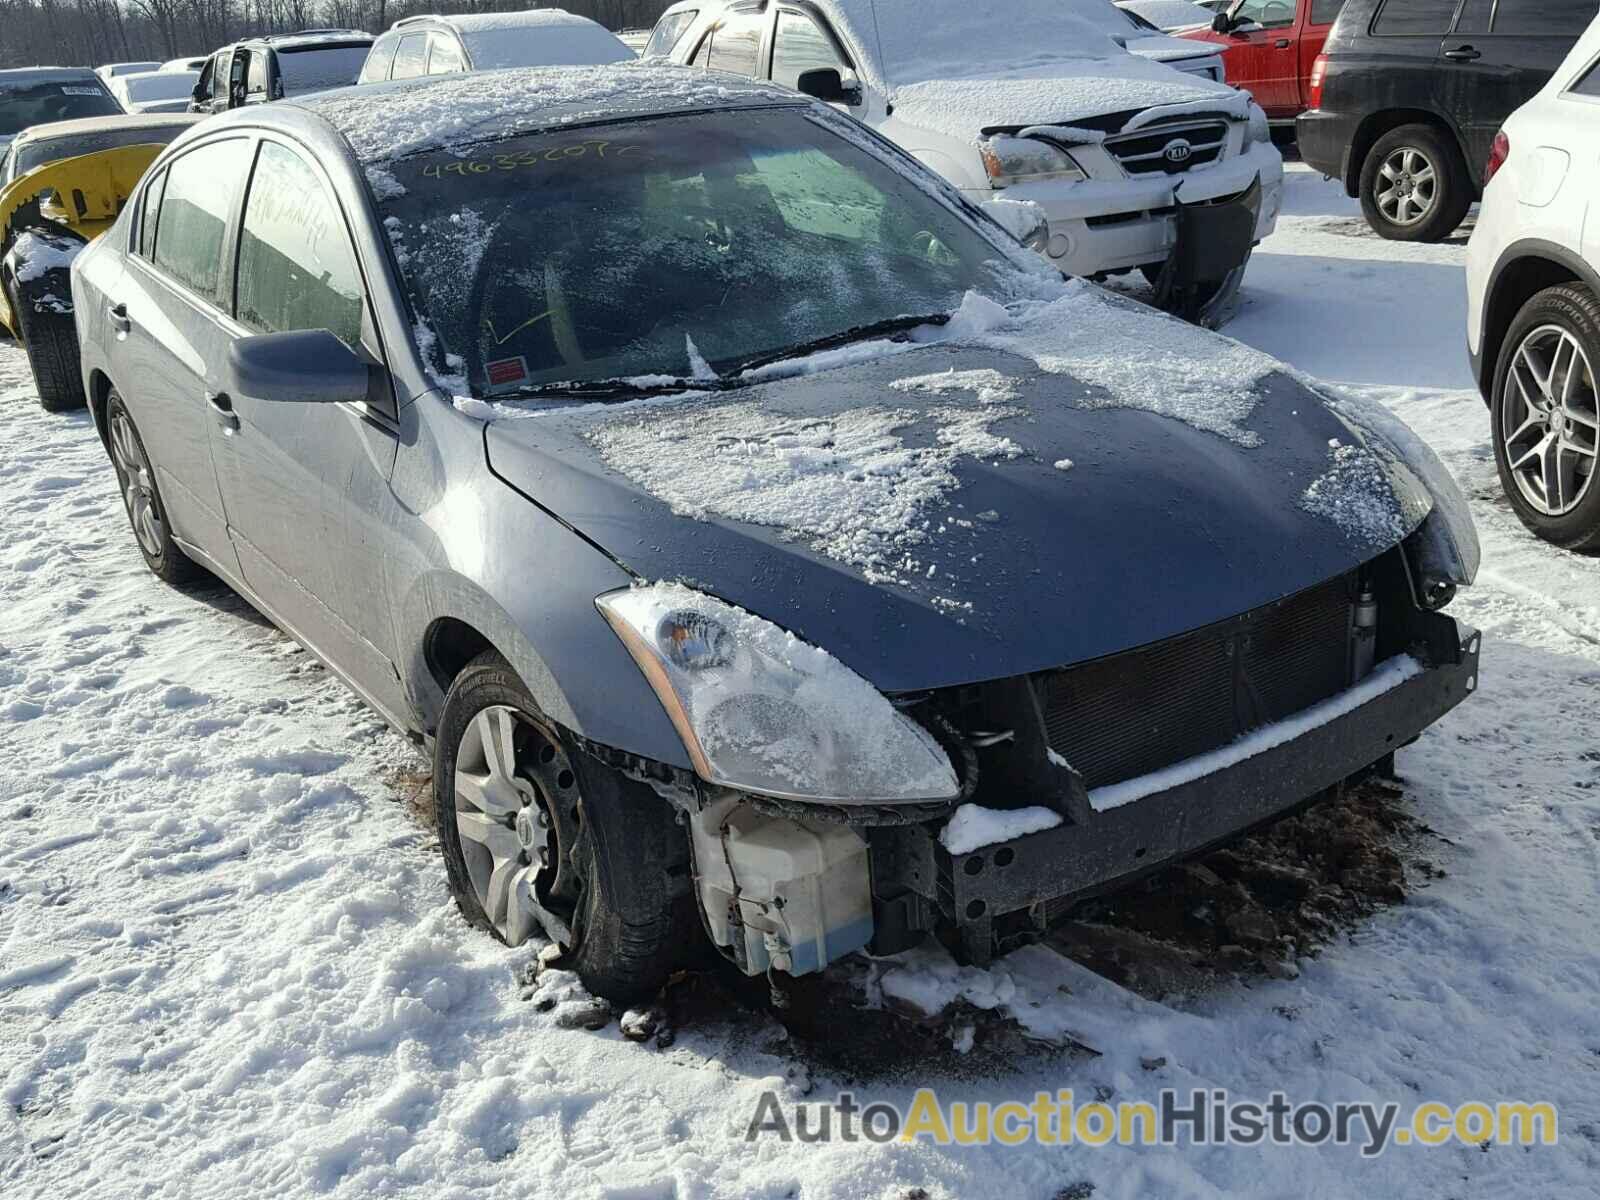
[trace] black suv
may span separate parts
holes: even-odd
[[[202,69],[188,110],[192,112],[210,113],[353,84],[357,79],[374,38],[369,34],[357,30],[319,29],[245,40],[215,51]]]
[[[1597,0],[1348,0],[1313,70],[1309,110],[1297,119],[1300,156],[1313,167],[1344,182],[1348,194],[1359,197],[1367,221],[1379,235],[1394,240],[1439,241],[1455,230],[1480,192],[1483,169],[1501,121],[1542,87],[1597,13]]]

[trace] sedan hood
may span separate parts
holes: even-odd
[[[1220,52],[1217,47],[1189,39],[1156,34],[1129,37],[1126,42],[1127,49],[1134,54],[1163,64],[1217,56]]]
[[[569,524],[645,581],[679,580],[766,618],[829,651],[885,692],[909,691],[1004,677],[1080,662],[1169,637],[1247,611],[1348,571],[1397,542],[1426,516],[1431,503],[1404,469],[1387,466],[1314,393],[1283,373],[1258,380],[1247,435],[1231,437],[1149,408],[1108,406],[1105,388],[1002,350],[931,345],[869,361],[720,393],[494,420],[485,433],[490,467],[504,481]]]
[[[898,120],[968,141],[978,141],[985,131],[1041,125],[1071,126],[1095,123],[1095,119],[1177,105],[1191,112],[1202,108],[1243,117],[1250,97],[1223,84],[1182,73],[1140,55],[1118,52],[1115,56],[1067,60],[1050,66],[899,85],[893,90],[894,115]]]

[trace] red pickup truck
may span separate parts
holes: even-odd
[[[1211,42],[1222,47],[1227,82],[1250,92],[1272,122],[1288,124],[1308,106],[1313,66],[1344,0],[1236,0],[1217,14],[1213,28],[1181,32],[1174,36]]]

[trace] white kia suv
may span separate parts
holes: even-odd
[[[1600,551],[1600,483],[1596,482],[1600,427],[1596,382],[1600,363],[1600,18],[1596,19],[1543,90],[1504,122],[1485,168],[1485,191],[1477,224],[1468,247],[1468,342],[1476,378],[1491,411],[1493,444],[1502,484],[1518,516],[1536,535],[1570,550]]]

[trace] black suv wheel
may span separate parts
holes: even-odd
[[[1473,190],[1459,149],[1450,137],[1430,125],[1412,124],[1393,129],[1375,142],[1363,160],[1359,188],[1360,200],[1367,223],[1384,239],[1435,243],[1447,237],[1461,224],[1473,200]]]

